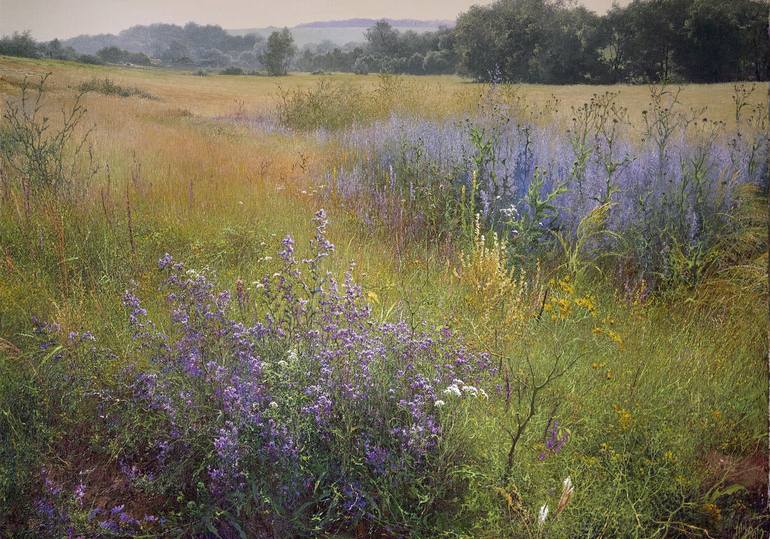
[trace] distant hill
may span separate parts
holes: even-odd
[[[296,44],[301,47],[307,44],[329,41],[339,46],[354,42],[365,42],[365,31],[382,19],[357,18],[352,19],[333,21],[317,21],[298,25],[290,28]],[[400,31],[414,31],[419,33],[436,31],[441,27],[454,27],[454,21],[444,20],[385,19],[384,19],[396,29]],[[279,28],[272,27],[235,29],[226,30],[232,35],[239,36],[250,34],[255,34],[265,37]]]
[[[336,28],[353,27],[357,28],[364,27],[370,27],[374,25],[379,21],[383,20],[387,22],[392,26],[402,28],[413,28],[418,29],[443,27],[450,27],[454,26],[455,22],[450,20],[427,20],[405,19],[388,19],[355,18],[351,19],[327,21],[318,21],[300,24],[294,28]]]

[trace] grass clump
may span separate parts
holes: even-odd
[[[391,113],[416,108],[416,95],[405,88],[406,84],[401,78],[391,75],[380,75],[374,87],[364,88],[345,82],[337,82],[324,78],[311,87],[282,90],[279,94],[278,103],[278,115],[281,122],[287,127],[300,130],[308,130],[323,129],[332,131],[363,124],[388,117]]]
[[[79,91],[83,93],[93,92],[109,96],[116,96],[125,98],[132,97],[138,97],[144,99],[149,99],[153,100],[158,99],[156,96],[137,87],[121,86],[109,78],[101,79],[94,78],[90,80],[82,82],[78,87]]]

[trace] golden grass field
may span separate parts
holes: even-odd
[[[181,108],[201,116],[214,116],[234,113],[242,105],[248,112],[255,113],[269,111],[274,107],[279,89],[307,88],[324,79],[342,82],[370,89],[376,85],[378,75],[362,76],[342,73],[319,75],[293,73],[286,77],[277,78],[257,76],[210,75],[202,78],[191,72],[154,68],[129,68],[105,66],[96,66],[54,61],[35,61],[5,57],[0,60],[0,92],[12,89],[9,80],[17,80],[22,76],[52,72],[56,86],[73,86],[95,77],[101,78],[108,77],[120,85],[137,86],[161,98],[163,108]],[[406,76],[400,76],[416,91],[409,98],[418,102],[422,113],[442,116],[469,109],[476,103],[482,86],[456,76]],[[568,113],[569,107],[582,105],[594,94],[608,91],[619,92],[619,102],[629,109],[629,113],[635,120],[649,101],[649,91],[646,85],[625,85],[603,86],[588,85],[556,86],[527,84],[513,86],[522,97],[538,107],[554,97],[561,103],[560,109]],[[682,103],[697,110],[707,106],[709,118],[729,122],[734,119],[733,84],[689,84],[683,86]],[[758,104],[765,100],[764,87],[753,94],[753,103]]]

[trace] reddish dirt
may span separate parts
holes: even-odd
[[[768,479],[768,455],[762,450],[756,449],[750,454],[742,458],[724,454],[714,451],[709,452],[705,458],[705,465],[708,470],[708,485],[720,483],[725,487],[738,484],[744,486],[752,495],[762,495],[766,492]]]

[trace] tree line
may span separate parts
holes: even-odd
[[[616,6],[601,16],[569,0],[499,0],[487,6],[474,6],[459,16],[454,27],[431,32],[399,31],[383,20],[367,30],[364,42],[338,46],[329,41],[305,47],[298,53],[289,29],[278,30],[267,38],[254,34],[235,37],[218,26],[189,23],[184,26],[161,24],[134,27],[114,35],[81,36],[62,42],[38,43],[26,32],[0,38],[0,54],[73,60],[91,63],[118,63],[223,69],[230,73],[242,73],[244,69],[265,71],[279,76],[291,69],[312,72],[328,71],[405,73],[418,75],[459,73],[479,81],[525,82],[559,84],[677,81],[710,82],[768,79],[767,2],[763,0],[634,0],[625,7]]]
[[[66,60],[92,64],[163,65],[173,67],[224,69],[226,73],[244,73],[243,69],[262,69],[273,75],[282,75],[286,73],[296,52],[292,37],[288,29],[274,32],[266,39],[258,35],[232,36],[219,26],[188,23],[184,27],[170,24],[157,24],[146,26],[135,26],[116,35],[79,36],[62,42],[57,39],[47,42],[37,42],[28,31],[19,32],[0,38],[0,55]]]
[[[329,43],[305,47],[296,61],[296,66],[305,71],[385,72],[415,74],[459,73],[481,81],[499,80],[503,81],[560,84],[589,83],[636,83],[669,81],[715,82],[741,80],[768,80],[767,2],[762,0],[634,0],[624,8],[616,5],[605,15],[599,15],[569,0],[499,0],[488,6],[474,6],[458,17],[455,27],[426,33],[400,32],[382,20],[366,32],[366,43],[337,47]]]
[[[366,43],[350,44],[344,47],[336,47],[330,42],[304,48],[296,61],[297,67],[305,71],[342,71],[363,74],[374,72],[415,74],[448,74],[457,72],[458,67],[454,44],[454,30],[447,28],[442,28],[436,31],[419,33],[412,30],[401,32],[385,21],[380,21],[366,31]]]
[[[17,32],[9,36],[0,37],[0,55],[34,58],[41,58],[74,61],[82,63],[91,64],[119,63],[124,64],[143,65],[147,66],[151,65],[151,60],[146,54],[139,52],[131,52],[114,47],[105,47],[94,54],[80,53],[70,46],[65,46],[58,38],[47,42],[38,42],[27,32]]]
[[[614,6],[604,17],[562,0],[500,0],[489,6],[474,6],[458,18],[454,36],[459,69],[479,80],[488,80],[496,75],[506,81],[554,83],[588,83],[647,82],[663,80],[710,82],[741,80],[766,80],[768,75],[768,6],[765,0],[634,0],[626,7]]]

